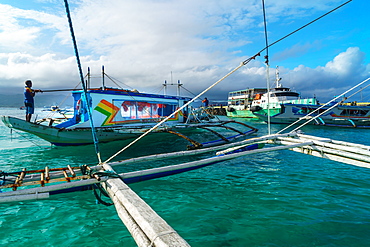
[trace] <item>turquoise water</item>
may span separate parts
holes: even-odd
[[[182,174],[130,185],[131,188],[151,206],[192,246],[204,247],[231,246],[368,246],[370,241],[370,170],[297,153],[288,150],[243,157]],[[47,200],[0,204],[0,246],[137,246],[118,217],[113,206],[109,207],[97,204],[92,192],[88,191],[54,196]],[[69,165],[94,164],[96,160],[93,146],[75,147],[52,147],[46,142],[27,134],[11,133],[8,128],[0,123],[0,171],[14,171],[26,167],[30,169],[40,169],[46,166],[57,167]],[[329,128],[310,126],[303,128],[304,133],[370,145],[368,130]],[[172,151],[176,145],[182,146],[182,142],[172,137],[159,143],[156,138],[148,138],[145,144],[135,146],[124,153],[121,157],[139,156],[152,151]],[[106,159],[125,144],[120,142],[101,145],[101,152]],[[266,134],[266,125],[260,122],[238,119],[260,129],[258,135]],[[0,115],[17,115],[24,117],[21,110],[0,108]],[[150,167],[154,164],[137,164],[123,169],[132,170]],[[281,125],[273,125],[273,131],[280,129]],[[164,165],[172,164],[168,160]]]

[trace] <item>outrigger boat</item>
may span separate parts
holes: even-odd
[[[1,119],[6,126],[33,134],[57,146],[66,146],[92,144],[94,142],[91,133],[91,123],[88,110],[91,110],[91,114],[95,128],[97,139],[101,142],[108,142],[118,140],[132,139],[141,135],[165,118],[169,117],[167,123],[155,129],[153,132],[168,133],[175,134],[186,139],[192,143],[191,148],[214,145],[218,145],[232,140],[240,136],[244,136],[250,134],[255,133],[257,129],[235,121],[223,121],[209,114],[202,108],[196,109],[191,106],[187,106],[182,110],[174,113],[192,99],[188,97],[163,95],[156,94],[142,93],[135,90],[129,90],[110,88],[104,86],[100,88],[88,89],[84,98],[84,90],[76,90],[72,92],[74,103],[74,112],[71,118],[66,118],[60,123],[60,119],[50,118],[41,119],[34,122],[26,122],[25,120],[9,116],[1,116]],[[220,139],[202,144],[186,136],[185,134],[195,130],[196,129],[206,130],[211,132]],[[219,134],[219,132],[211,129],[211,127],[228,129],[236,134],[226,137]],[[242,132],[230,126],[226,126],[234,123],[241,124],[248,127],[248,131]]]
[[[309,124],[325,126],[344,127],[366,128],[370,128],[370,106],[367,104],[360,104],[352,102],[352,104],[339,104],[334,106],[335,102],[325,106],[317,104],[316,105],[294,104],[281,104],[280,111],[274,115],[270,115],[270,123],[286,124],[290,124],[302,119],[306,120],[313,119]],[[266,122],[268,121],[268,116],[265,114],[254,113],[258,118]]]
[[[304,135],[294,132],[270,135],[215,147],[154,155],[135,158],[113,162],[109,162],[114,156],[104,162],[100,161],[98,165],[91,167],[84,165],[77,167],[50,168],[29,171],[25,170],[14,172],[0,172],[0,202],[9,202],[26,200],[43,199],[55,194],[81,190],[99,188],[105,192],[104,196],[109,196],[114,204],[119,216],[133,236],[138,246],[189,246],[186,241],[175,237],[176,231],[157,219],[159,215],[150,212],[148,205],[143,205],[136,195],[125,185],[127,184],[180,173],[199,168],[219,162],[243,156],[286,149],[362,167],[370,168],[370,147],[368,146],[312,136]],[[129,113],[136,117],[128,121],[139,121],[138,126],[147,119],[159,118],[167,114],[165,107],[160,107],[160,103],[176,108],[176,100],[181,102],[180,98],[173,99],[161,98],[162,103],[150,101],[153,97],[135,95],[127,91],[119,93],[110,89],[106,96],[101,88],[97,90],[84,90],[85,95],[88,100],[83,100],[77,96],[83,92],[75,92],[75,107],[80,106],[75,111],[73,122],[68,121],[55,126],[46,126],[63,132],[74,125],[80,125],[85,129],[89,120],[84,111],[90,107],[104,116],[96,117],[98,129],[105,125],[118,123],[122,125]],[[194,161],[169,166],[118,174],[111,167],[140,162],[149,162],[169,158],[177,159],[183,157],[211,152],[211,158],[200,158]],[[138,114],[139,107],[147,107],[150,113],[142,113]],[[229,75],[255,57],[251,57],[227,75]],[[129,99],[118,98],[116,103],[116,96],[121,95],[128,95]],[[186,104],[167,116],[171,117],[172,113],[180,113],[180,109]],[[67,0],[65,0],[67,12],[70,19]],[[120,110],[122,114],[116,118]],[[212,85],[217,85],[221,80]],[[263,147],[266,143],[269,147]],[[140,114],[145,117],[139,118]],[[135,99],[130,98],[134,95]],[[183,120],[185,115],[182,113]],[[212,86],[204,91],[209,90]]]

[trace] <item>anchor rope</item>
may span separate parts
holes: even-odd
[[[106,192],[102,187],[100,184],[94,184],[93,187],[93,193],[97,200],[97,203],[99,203],[105,206],[111,206],[115,204],[113,203],[109,203],[105,201],[102,199],[102,195],[106,197],[110,197],[109,196]],[[98,193],[99,191],[99,195]]]

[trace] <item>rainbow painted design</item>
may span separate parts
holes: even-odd
[[[140,116],[134,115],[136,116],[131,116],[131,119],[126,119],[122,121],[117,121],[116,117],[118,112],[121,111],[119,107],[103,99],[97,105],[94,109],[99,112],[106,116],[106,118],[100,126],[111,126],[117,124],[125,124],[148,123],[152,123],[157,122],[165,118],[165,116],[151,115],[153,116],[147,115]],[[138,106],[138,111],[142,106],[146,106],[149,104],[145,102],[132,102],[124,101],[121,106],[126,111],[128,111],[128,106],[133,105]],[[183,116],[183,112],[179,111],[181,112],[176,113],[173,117],[168,119],[168,121],[179,121],[179,116]],[[142,108],[140,112],[144,111]]]
[[[95,110],[101,113],[106,116],[107,116],[103,123],[102,122],[102,126],[107,126],[117,124],[113,120],[117,114],[120,109],[121,108],[119,108],[111,103],[103,99],[98,104],[94,109]]]

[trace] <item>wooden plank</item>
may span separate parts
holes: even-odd
[[[73,178],[74,177],[76,176],[75,172],[71,166],[69,165],[67,166]]]
[[[45,174],[43,173],[41,173],[40,185],[43,186],[44,186],[45,182]]]
[[[49,172],[49,168],[47,165],[45,168],[45,179],[47,182],[50,178]]]

